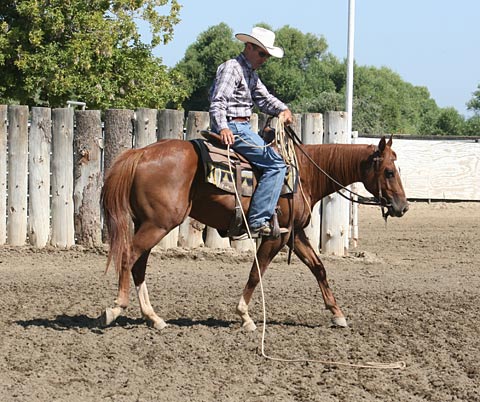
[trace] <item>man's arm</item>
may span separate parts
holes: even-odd
[[[236,75],[232,61],[228,61],[220,66],[217,70],[213,92],[212,91],[210,102],[210,107],[209,111],[211,119],[216,128],[220,131],[224,129],[228,129],[228,126],[226,113],[228,105],[230,99],[232,99],[235,87]]]
[[[292,114],[287,105],[271,94],[258,77],[256,86],[252,93],[252,98],[255,103],[260,109],[263,112],[267,114],[280,117],[281,116],[287,125],[292,123],[293,119]]]

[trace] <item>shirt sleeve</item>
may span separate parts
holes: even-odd
[[[209,112],[213,124],[218,131],[228,127],[227,120],[227,110],[229,99],[231,99],[233,95],[235,87],[235,83],[237,79],[237,75],[235,70],[234,65],[231,61],[227,61],[218,67],[211,95]]]
[[[255,86],[252,92],[252,99],[262,112],[270,115],[277,116],[281,112],[289,108],[288,106],[271,94],[269,92],[258,76],[257,77],[257,81]]]

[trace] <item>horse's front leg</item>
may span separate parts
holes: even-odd
[[[281,248],[282,248],[286,241],[286,235],[282,235],[280,239],[264,239],[257,251],[257,258],[259,266],[257,267],[256,261],[254,261],[250,272],[248,280],[236,309],[236,312],[240,317],[242,321],[242,328],[248,331],[253,331],[257,328],[254,322],[248,312],[248,306],[251,300],[254,291],[260,280],[260,274],[263,278],[263,275],[271,261]]]
[[[322,262],[313,249],[304,231],[302,230],[297,230],[294,242],[294,252],[309,268],[317,280],[319,285],[326,308],[333,314],[332,321],[333,325],[340,327],[348,327],[347,323],[343,313],[338,306],[332,291],[327,281],[326,272]]]

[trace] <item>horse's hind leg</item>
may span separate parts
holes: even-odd
[[[151,250],[146,250],[140,257],[134,265],[132,273],[142,314],[148,324],[157,329],[164,329],[167,325],[164,320],[157,315],[153,309],[152,305],[151,305],[147,288],[145,281],[145,276],[147,261]]]
[[[306,235],[303,230],[297,231],[294,241],[294,252],[309,268],[317,280],[324,300],[325,306],[333,315],[332,320],[333,325],[341,327],[347,327],[347,323],[342,311],[338,306],[332,291],[327,281],[326,272],[322,262],[313,249]]]
[[[112,308],[107,308],[103,314],[100,319],[103,325],[106,326],[111,325],[124,311],[128,307],[129,301],[130,279],[130,268],[132,265],[132,261],[134,261],[138,258],[133,251],[130,257],[130,261],[126,261],[125,254],[122,259],[122,266],[119,273],[118,289],[118,293],[117,298],[115,301],[115,306]],[[125,267],[128,267],[126,270]]]
[[[132,243],[132,248],[129,262],[123,261],[119,276],[118,295],[115,301],[115,307],[106,309],[101,318],[103,325],[109,325],[115,321],[123,312],[128,307],[129,301],[130,279],[130,272],[132,272],[142,313],[149,323],[156,328],[162,329],[166,324],[154,312],[149,300],[148,291],[145,282],[145,273],[147,261],[150,251],[169,231],[150,224],[143,224],[135,232]]]

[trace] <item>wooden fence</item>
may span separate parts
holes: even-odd
[[[171,110],[140,109],[136,110],[112,109],[103,112],[96,110],[74,110],[70,108],[53,109],[36,107],[0,105],[0,244],[19,246],[28,244],[40,248],[48,245],[65,248],[78,244],[90,247],[102,245],[104,241],[100,204],[100,196],[104,172],[121,151],[134,147],[141,147],[164,138],[192,139],[199,137],[201,131],[209,126],[209,117],[207,112],[190,112],[185,120],[183,111]],[[320,225],[321,208],[319,203],[314,207],[312,221],[307,232],[317,250],[322,243],[323,252],[331,254],[344,254],[348,247],[348,207],[341,207],[347,214],[339,218],[338,228],[333,229],[328,217],[328,209],[337,211],[344,200],[334,194],[323,201],[323,221]],[[231,242],[220,237],[215,229],[207,228],[188,217],[185,222],[163,239],[158,247],[199,247],[249,249],[253,245],[248,241]],[[305,143],[339,142],[347,142],[345,114],[341,112],[329,112],[324,116],[316,114],[295,115],[295,129]],[[462,147],[448,145],[449,159],[439,163],[448,163],[465,176],[474,179],[480,177],[479,146],[478,141],[457,165],[453,151]],[[419,181],[410,179],[419,169],[410,170],[406,167],[408,160],[415,160],[409,152],[398,151],[401,141],[394,140],[394,147],[399,155],[407,195],[411,197]],[[470,196],[475,200],[480,200],[479,184],[477,179],[468,192],[449,193],[443,187],[444,198],[463,199]],[[263,126],[266,115],[253,115],[252,122],[254,129]],[[422,152],[422,164],[441,154],[438,147],[432,147],[433,156]],[[357,142],[378,143],[377,139],[358,138]],[[417,198],[439,198],[428,191]],[[321,235],[321,227],[328,227],[328,238]],[[449,173],[447,169],[444,174],[447,181]]]
[[[75,110],[69,107],[54,109],[36,107],[0,105],[0,243],[16,246],[30,245],[41,248],[48,245],[65,248],[78,244],[90,247],[102,245],[104,241],[100,205],[100,196],[104,173],[119,153],[132,147],[141,147],[164,138],[192,139],[200,137],[200,131],[209,126],[209,117],[207,112],[190,112],[185,120],[183,111],[144,109],[134,110],[116,109],[106,110],[103,114],[97,110]],[[187,217],[183,224],[162,240],[159,247],[233,247],[241,250],[251,248],[251,243],[247,241],[230,242],[218,236],[217,232]],[[321,142],[323,137],[322,114],[297,116],[297,130],[302,124],[306,129],[304,140],[310,143]],[[265,116],[254,115],[251,122],[255,129],[264,124]]]

